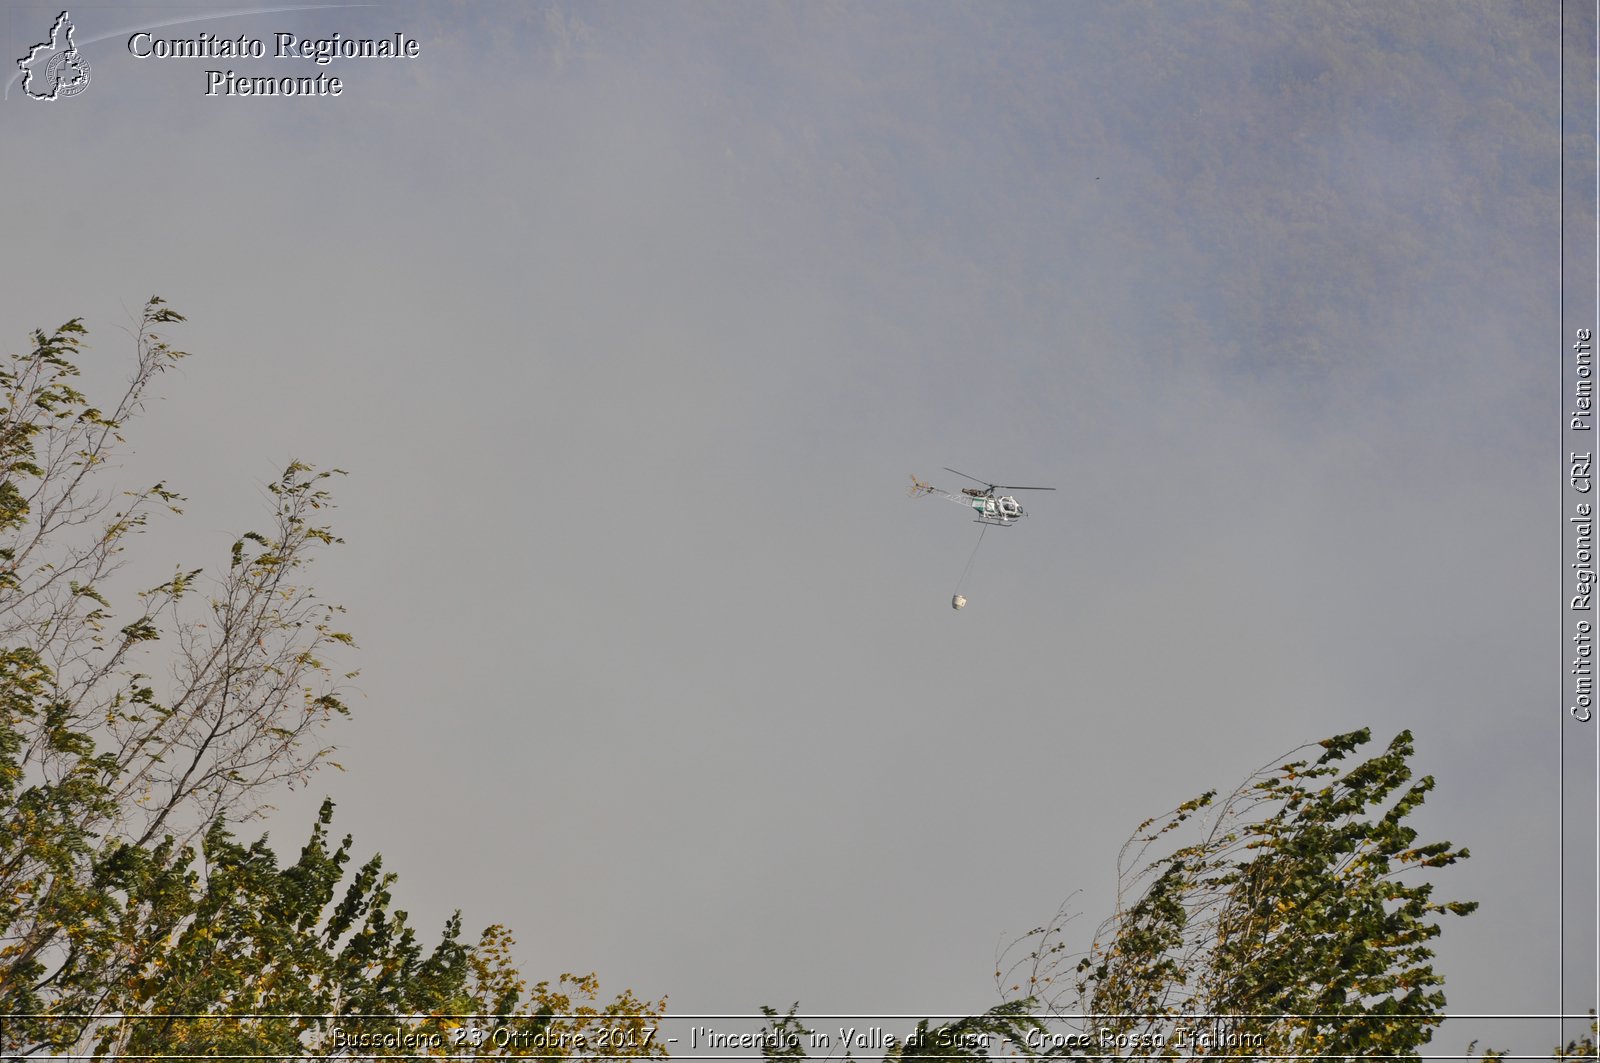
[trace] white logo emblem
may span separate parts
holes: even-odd
[[[74,27],[68,11],[64,10],[52,26],[49,41],[31,47],[28,54],[17,61],[22,74],[22,87],[25,94],[32,99],[51,101],[77,95],[87,89],[90,79],[90,67],[73,42]]]

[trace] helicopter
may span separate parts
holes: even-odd
[[[1009,527],[1027,515],[1014,496],[996,494],[1002,491],[1030,490],[1053,491],[1053,487],[993,484],[945,466],[946,471],[981,484],[982,488],[962,487],[959,494],[944,490],[921,480],[913,474],[908,494],[912,497],[931,494],[936,494],[974,510],[977,514],[975,522],[984,526],[951,599],[952,608],[959,611],[965,607],[967,600],[961,593],[961,586],[970,572],[984,534],[989,526]]]
[[[1054,491],[1054,487],[1045,487],[995,484],[971,476],[945,466],[946,471],[981,484],[983,488],[963,487],[958,495],[925,482],[912,475],[912,484],[907,493],[912,497],[935,494],[971,508],[977,513],[976,522],[992,526],[1009,527],[1027,515],[1014,496],[995,494],[999,491],[1031,490]]]

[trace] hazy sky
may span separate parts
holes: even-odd
[[[347,470],[335,523],[348,542],[319,561],[318,581],[360,639],[355,717],[334,732],[346,767],[279,801],[273,839],[297,850],[323,793],[339,801],[336,822],[401,876],[396,901],[430,930],[459,906],[468,925],[511,924],[530,975],[585,969],[684,1012],[749,1012],[764,1004],[856,1013],[960,1012],[992,1005],[995,945],[1045,919],[1074,891],[1082,941],[1111,909],[1118,847],[1139,821],[1307,742],[1359,727],[1417,733],[1417,768],[1439,780],[1418,826],[1475,854],[1437,877],[1440,896],[1481,900],[1480,913],[1448,925],[1440,950],[1452,1013],[1556,1010],[1559,494],[1557,4],[818,3],[404,3],[311,10],[136,2],[71,7],[91,84],[70,100],[27,101],[14,78],[0,112],[8,145],[0,316],[6,347],[79,314],[92,328],[91,381],[116,381],[131,353],[119,326],[153,292],[190,317],[176,340],[192,353],[134,432],[128,478],[166,477],[193,501],[151,535],[156,562],[213,561],[263,512],[260,485],[293,457]],[[986,536],[956,614],[948,604],[978,532],[949,502],[904,497],[909,472],[954,489],[943,467],[1060,490],[1024,498],[1030,519]],[[415,37],[416,60],[273,58],[277,34]],[[263,37],[262,59],[138,59],[126,46],[135,33]],[[339,76],[339,98],[206,97],[209,68],[251,76]],[[11,60],[45,36],[60,7],[18,2],[0,12]],[[1546,1049],[1549,1029],[1489,1037],[1508,1048]]]

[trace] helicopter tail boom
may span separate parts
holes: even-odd
[[[919,497],[927,495],[937,495],[965,506],[972,505],[972,500],[923,481],[911,474],[912,485],[907,489],[907,494],[911,497]]]

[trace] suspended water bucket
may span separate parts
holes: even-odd
[[[962,609],[967,604],[967,599],[959,594],[955,594],[952,599],[952,608],[956,610]]]

